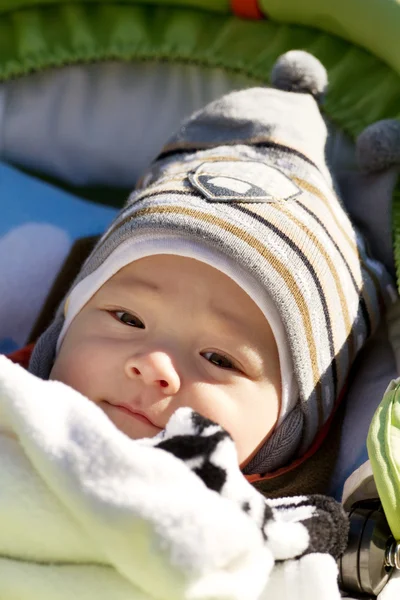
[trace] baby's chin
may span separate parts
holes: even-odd
[[[119,407],[111,405],[105,401],[100,401],[97,405],[101,408],[117,428],[131,439],[151,438],[158,434],[161,430],[145,420],[138,415],[129,414],[124,410]]]

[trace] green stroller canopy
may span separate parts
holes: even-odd
[[[329,0],[227,0],[128,0],[122,1],[92,0],[71,1],[65,0],[0,0],[0,82],[53,67],[110,60],[129,61],[166,61],[221,68],[228,72],[240,73],[266,85],[271,67],[279,55],[290,49],[301,48],[315,55],[327,68],[330,85],[324,108],[326,114],[337,127],[354,139],[367,125],[382,119],[400,117],[400,46],[398,42],[400,27],[400,5],[392,0],[338,0],[333,3]],[[394,194],[393,224],[395,235],[395,253],[400,256],[400,195],[397,187]]]

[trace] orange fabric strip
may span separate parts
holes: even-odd
[[[32,352],[35,344],[32,343],[8,355],[8,358],[15,363],[19,364],[27,370],[29,363]]]
[[[262,19],[266,17],[261,11],[258,6],[258,0],[231,0],[231,8],[233,13],[237,16],[241,18],[252,19]]]

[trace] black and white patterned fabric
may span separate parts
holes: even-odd
[[[261,531],[266,544],[271,548],[276,559],[282,560],[316,552],[328,553],[337,559],[346,548],[348,532],[348,519],[341,505],[332,498],[320,495],[299,496],[275,499],[266,498],[247,482],[238,468],[238,462],[234,444],[230,435],[212,421],[187,408],[182,408],[172,417],[166,428],[156,437],[145,442],[171,453],[185,463],[205,484],[208,488],[233,501],[257,524]],[[308,538],[306,548],[302,539],[296,553],[294,539],[284,539],[284,527],[286,523],[299,524],[299,538],[305,531]]]

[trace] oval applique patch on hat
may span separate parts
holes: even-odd
[[[218,202],[271,202],[286,201],[298,196],[301,192],[300,188],[289,179],[283,172],[276,168],[257,161],[228,160],[224,161],[203,162],[194,172],[189,174],[189,180],[193,186],[205,196],[209,201]]]

